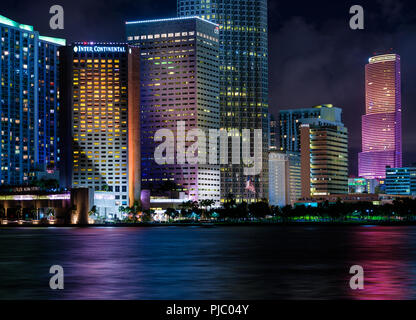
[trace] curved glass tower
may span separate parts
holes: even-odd
[[[359,176],[368,179],[384,179],[386,175],[386,166],[397,168],[402,166],[401,113],[401,85],[400,62],[400,56],[396,54],[386,54],[374,56],[370,58],[365,70],[366,76],[366,114],[362,116],[362,151],[359,155]]]

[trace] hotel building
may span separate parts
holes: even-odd
[[[1,58],[0,63],[1,86],[0,97],[1,119],[0,123],[1,139],[1,152],[0,185],[18,185],[28,183],[36,177],[38,172],[56,169],[59,158],[58,138],[59,88],[59,63],[58,48],[65,44],[65,40],[41,36],[32,26],[21,24],[0,15],[0,32],[1,36],[0,49]]]
[[[80,42],[61,48],[60,53],[62,60],[61,70],[62,80],[68,85],[62,93],[61,131],[62,148],[65,158],[62,162],[61,185],[74,188],[85,187],[94,189],[94,203],[100,216],[112,217],[118,215],[118,206],[132,206],[140,197],[140,139],[139,127],[140,99],[139,72],[140,52],[138,48],[125,44]]]
[[[207,199],[214,200],[218,206],[220,202],[220,172],[218,152],[213,157],[218,160],[217,164],[205,163],[191,163],[180,159],[184,155],[178,143],[176,143],[177,156],[166,164],[155,163],[155,150],[158,144],[155,140],[155,134],[160,129],[167,129],[174,134],[175,141],[182,141],[186,149],[195,142],[186,134],[195,129],[201,129],[205,134],[207,143],[210,130],[220,130],[219,97],[219,75],[218,52],[219,48],[218,25],[196,17],[183,17],[170,19],[126,22],[126,34],[129,43],[140,46],[141,50],[140,76],[141,80],[141,117],[142,177],[143,189],[150,190],[153,198],[160,196],[159,192],[165,185],[170,183],[178,194],[184,192],[187,198],[196,201]],[[183,125],[183,132],[179,127]]]
[[[283,110],[279,111],[279,125],[280,147],[280,151],[291,151],[300,152],[300,125],[305,124],[320,126],[322,125],[343,126],[342,119],[342,108],[333,107],[330,103],[309,108]]]
[[[241,133],[243,129],[262,129],[262,171],[260,175],[246,177],[244,173],[244,165],[240,164],[221,165],[221,201],[225,201],[231,193],[237,202],[246,201],[251,202],[268,197],[268,145],[269,141],[268,132],[268,34],[267,11],[267,0],[213,0],[209,1],[201,0],[178,0],[178,17],[197,16],[215,23],[219,24],[220,98],[220,124],[223,129],[230,131],[236,129]],[[256,193],[246,193],[247,178],[253,183]],[[253,155],[255,146],[253,137],[250,141],[250,150]],[[229,155],[231,158],[232,150],[229,146]]]
[[[326,125],[320,126],[305,124],[301,126],[301,169],[302,191],[302,198],[307,198],[326,195],[348,193],[348,130],[343,126],[332,126]]]
[[[368,179],[384,179],[386,176],[386,167],[389,166],[395,168],[402,166],[401,112],[401,85],[400,56],[396,54],[385,54],[371,57],[365,68],[366,88],[366,114],[362,116],[362,151],[359,155],[359,176]]]

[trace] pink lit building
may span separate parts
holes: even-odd
[[[386,166],[397,168],[402,166],[401,115],[401,85],[400,56],[396,54],[386,54],[374,56],[370,58],[365,70],[366,78],[366,114],[362,116],[362,151],[359,155],[359,176],[368,179],[385,179]]]

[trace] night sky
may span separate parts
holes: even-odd
[[[401,55],[402,69],[403,148],[404,154],[403,165],[416,163],[416,4],[414,0],[332,1],[317,0],[304,2],[292,0],[287,1],[269,0],[269,10],[270,108],[275,115],[280,109],[312,106],[327,103],[343,108],[343,119],[350,132],[350,174],[357,174],[357,154],[361,148],[361,115],[365,112],[364,67],[372,53],[392,48],[394,52]],[[130,20],[176,17],[176,0],[55,0],[49,1],[15,0],[0,2],[0,14],[21,23],[33,25],[42,35],[61,37],[70,41],[124,41],[124,22]],[[56,31],[49,29],[49,8],[55,4],[63,5],[65,12],[65,29]],[[350,30],[349,25],[349,8],[355,4],[363,5],[365,13],[365,30]]]

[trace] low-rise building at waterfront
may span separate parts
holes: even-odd
[[[359,178],[352,177],[348,178],[348,192],[349,194],[362,193],[368,193],[368,183],[367,179],[363,178]]]
[[[94,193],[93,189],[83,188],[60,191],[43,191],[38,188],[32,187],[13,187],[8,189],[3,188],[0,192],[0,216],[1,224],[8,224],[17,223],[22,224],[29,223],[38,224],[36,223],[71,224],[88,224],[89,220],[88,215],[93,206]]]
[[[399,195],[416,195],[416,167],[392,168],[387,167],[386,169],[385,190],[386,194]]]

